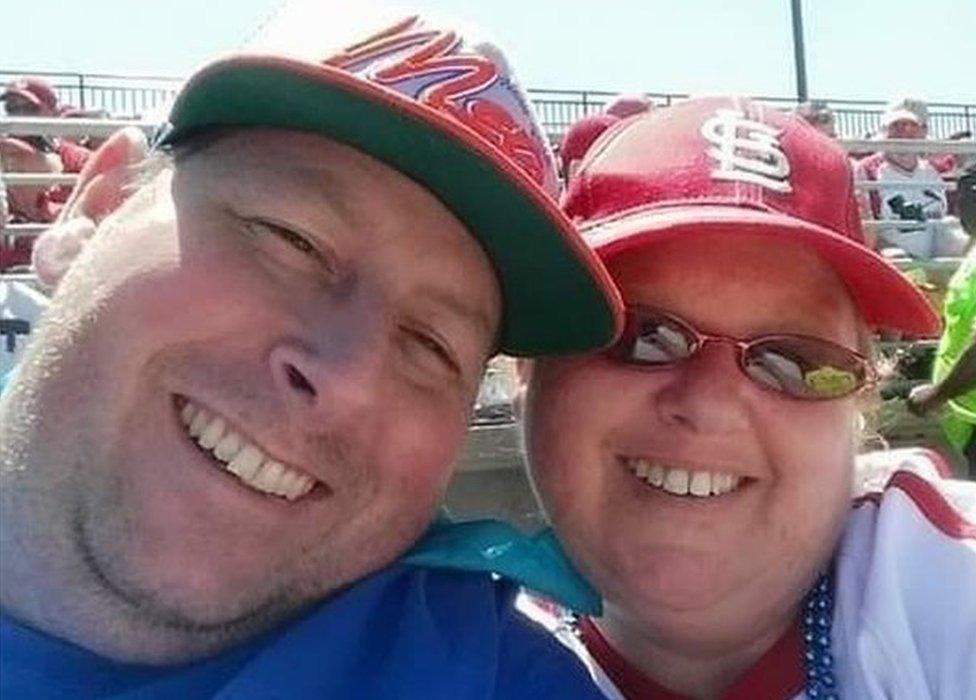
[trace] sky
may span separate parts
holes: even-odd
[[[764,96],[795,96],[790,0],[417,0],[409,4],[464,18],[481,26],[506,50],[523,84],[533,88],[692,93],[733,93]],[[261,22],[273,12],[280,0],[0,0],[0,72],[38,70],[182,77],[210,56],[238,49]],[[898,95],[916,95],[932,101],[976,103],[976,38],[976,0],[802,0],[809,92],[814,97],[884,100]],[[341,11],[343,1],[322,0]]]

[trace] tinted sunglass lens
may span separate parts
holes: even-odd
[[[634,330],[621,356],[624,361],[648,365],[665,365],[686,359],[695,351],[696,339],[692,332],[672,319],[662,315],[648,315],[634,318]]]
[[[744,369],[751,378],[764,386],[797,398],[812,399],[831,399],[848,395],[862,386],[865,379],[863,365],[854,353],[840,346],[810,338],[790,338],[784,337],[757,342],[749,346],[744,357]]]

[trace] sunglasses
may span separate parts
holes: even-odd
[[[832,342],[809,336],[793,334],[764,335],[751,338],[738,338],[701,332],[682,319],[668,313],[647,307],[628,307],[625,331],[618,341],[606,352],[614,361],[647,369],[662,369],[672,367],[693,357],[709,342],[721,342],[734,345],[737,351],[737,364],[745,376],[763,389],[800,400],[828,400],[846,397],[876,383],[876,373],[868,359],[855,351]]]

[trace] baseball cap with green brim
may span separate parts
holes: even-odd
[[[329,7],[329,3],[309,2],[289,5],[272,17],[247,51],[209,63],[191,77],[175,99],[163,143],[174,144],[201,132],[218,128],[271,127],[316,132],[376,158],[423,185],[454,213],[485,250],[498,276],[504,301],[499,350],[517,356],[575,353],[598,349],[614,341],[622,325],[620,297],[604,268],[555,203],[559,186],[552,154],[521,89],[511,75],[504,57],[492,43],[472,44],[461,31],[385,8]]]

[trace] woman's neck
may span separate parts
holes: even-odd
[[[599,631],[616,651],[643,674],[668,690],[698,700],[717,699],[772,648],[796,623],[797,608],[793,608],[787,615],[777,617],[768,624],[735,634],[724,631],[720,637],[673,639],[658,631],[650,629],[640,621],[620,610],[608,609],[605,616],[594,621]]]

